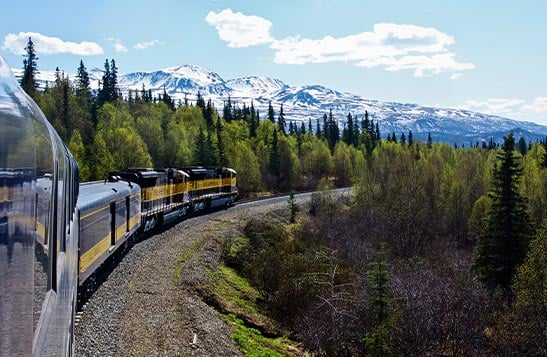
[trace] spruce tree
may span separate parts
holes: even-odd
[[[386,259],[384,247],[382,245],[377,252],[374,261],[369,264],[367,278],[370,292],[367,301],[370,313],[374,326],[372,330],[365,334],[364,341],[367,352],[373,356],[382,356],[389,355],[390,351],[390,335],[394,329],[397,316],[397,310],[391,289],[391,279],[389,271],[389,267]]]
[[[315,134],[317,138],[321,138],[322,136],[322,132],[320,124],[320,122],[318,119],[316,122],[316,130]]]
[[[23,75],[20,83],[23,90],[32,97],[34,98],[36,93],[36,89],[38,88],[38,84],[35,77],[37,73],[37,62],[38,58],[35,51],[34,44],[30,37],[29,37],[27,45],[25,48],[26,54],[23,60]]]
[[[210,144],[210,137],[206,136],[201,127],[196,141],[196,146],[194,152],[194,165],[201,165],[208,166],[212,164],[212,154]]]
[[[217,141],[217,145],[219,161],[219,165],[223,166],[227,166],[228,162],[222,138],[222,128],[221,119],[218,115],[216,127]]]
[[[428,132],[427,142],[427,146],[428,148],[432,148],[432,138],[430,132]]]
[[[530,239],[534,232],[529,216],[526,210],[526,201],[519,193],[518,188],[522,171],[518,158],[515,154],[515,141],[512,132],[504,138],[502,150],[497,154],[498,162],[494,167],[490,196],[492,200],[492,205],[486,216],[486,226],[479,238],[475,250],[473,268],[479,278],[492,292],[499,288],[507,297],[511,297],[511,285],[512,279],[518,267],[526,256]]]
[[[267,118],[269,120],[273,123],[275,123],[275,115],[274,110],[272,106],[271,101],[269,101],[268,111]]]
[[[62,139],[68,141],[72,135],[72,129],[73,123],[71,119],[70,112],[69,88],[70,84],[68,77],[62,83],[62,102],[61,117],[61,121],[66,130],[66,134],[63,136],[66,136]]]
[[[286,124],[285,117],[283,109],[283,104],[281,104],[278,119],[278,126],[281,133],[286,134],[285,128]]]
[[[278,135],[277,128],[275,128],[273,133],[273,137],[271,146],[270,151],[270,173],[275,176],[279,176],[280,174],[280,157],[279,150]]]
[[[353,145],[354,143],[354,130],[353,119],[351,113],[348,113],[347,118],[347,128],[344,133],[343,138],[344,141],[349,145]]]
[[[77,70],[77,77],[75,89],[77,100],[79,105],[84,112],[85,119],[90,121],[93,125],[93,98],[90,87],[90,80],[89,75],[85,66],[81,59],[79,66]],[[84,140],[91,142],[93,136],[89,135],[85,135],[87,133],[82,133],[84,134]]]
[[[525,155],[527,151],[527,147],[525,139],[522,137],[521,136],[518,142],[518,149],[521,154],[521,155]]]
[[[118,81],[118,69],[117,67],[114,59],[111,59],[109,83],[109,91],[110,99],[111,101],[115,101],[117,100],[119,96]]]
[[[102,78],[102,83],[100,83],[98,94],[98,102],[99,106],[100,106],[105,103],[111,101],[111,87],[110,82],[111,78],[110,71],[110,67],[108,59],[106,59],[104,66],[105,69]]]
[[[224,103],[223,114],[223,118],[227,123],[231,122],[233,118],[232,111],[231,97],[229,95],[228,100],[228,101]],[[199,96],[199,91],[198,94]]]

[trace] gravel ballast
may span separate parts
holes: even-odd
[[[77,356],[241,356],[233,340],[231,329],[214,309],[203,302],[195,289],[209,278],[206,270],[214,270],[220,262],[224,242],[227,238],[239,235],[244,225],[251,217],[289,214],[287,196],[273,199],[242,204],[228,209],[188,219],[163,232],[136,243],[96,290],[79,314],[75,334],[75,352]],[[310,194],[297,195],[297,203],[304,206],[309,200]]]

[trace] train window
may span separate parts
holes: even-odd
[[[127,226],[126,222],[127,212],[127,207],[124,200],[116,201],[115,212],[116,217],[115,218],[115,239],[116,241],[121,238],[126,231],[125,229]]]
[[[126,223],[126,232],[129,232],[131,227],[130,226],[130,221],[131,215],[130,217],[131,212],[130,201],[130,196],[127,196],[125,200],[126,215],[125,219]]]
[[[52,199],[50,219],[50,223],[49,252],[49,259],[50,269],[48,289],[56,290],[57,282],[57,267],[56,262],[57,262],[58,238],[57,233],[59,229],[59,221],[58,212],[60,203],[58,197],[59,188],[58,175],[59,177],[58,161],[54,161],[54,168],[52,180]]]
[[[66,218],[65,209],[67,204],[65,195],[66,189],[66,171],[65,154],[64,147],[60,141],[57,145],[58,172],[57,179],[58,184],[57,195],[57,208],[56,212],[57,218],[57,249],[55,250],[58,254],[62,251],[64,251],[64,246],[66,234]]]

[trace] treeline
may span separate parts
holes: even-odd
[[[35,77],[37,66],[33,42],[29,39],[24,65],[24,76],[21,81],[23,88],[33,97],[77,159],[80,167],[82,181],[104,179],[109,171],[131,167],[180,167],[192,165],[224,165],[232,167],[238,172],[240,191],[244,194],[260,191],[283,191],[314,188],[322,177],[330,177],[339,185],[349,185],[356,168],[364,165],[365,155],[381,142],[378,124],[368,119],[368,114],[359,122],[348,115],[346,128],[341,131],[331,112],[315,123],[287,123],[282,105],[277,114],[271,104],[263,121],[253,104],[234,105],[229,97],[220,114],[211,102],[198,93],[196,103],[186,101],[177,103],[165,92],[154,98],[150,89],[130,91],[124,99],[117,85],[118,69],[114,60],[106,60],[98,91],[91,90],[89,73],[81,60],[74,81],[57,68],[54,81],[38,91]]]
[[[261,293],[264,311],[292,332],[292,336],[312,352],[322,355],[544,355],[547,351],[547,234],[547,171],[545,146],[535,143],[524,157],[518,150],[513,138],[510,134],[501,148],[492,151],[479,148],[457,149],[447,144],[414,143],[410,146],[388,141],[376,147],[359,170],[352,197],[339,197],[328,191],[315,195],[308,209],[296,219],[296,224],[289,223],[294,211],[294,202],[289,201],[284,225],[270,220],[252,221],[244,228],[246,242],[236,241],[227,250],[226,263],[236,269]]]

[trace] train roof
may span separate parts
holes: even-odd
[[[139,193],[140,189],[139,185],[125,181],[110,182],[108,181],[97,181],[80,184],[80,191],[77,204],[80,213],[85,213],[104,206],[117,199],[126,196]]]
[[[236,174],[236,170],[226,167],[222,166],[218,167],[213,167],[193,166],[188,166],[190,167],[185,167],[181,169],[190,174],[190,176],[195,175],[211,173],[220,174],[227,172],[232,172],[230,173]]]

